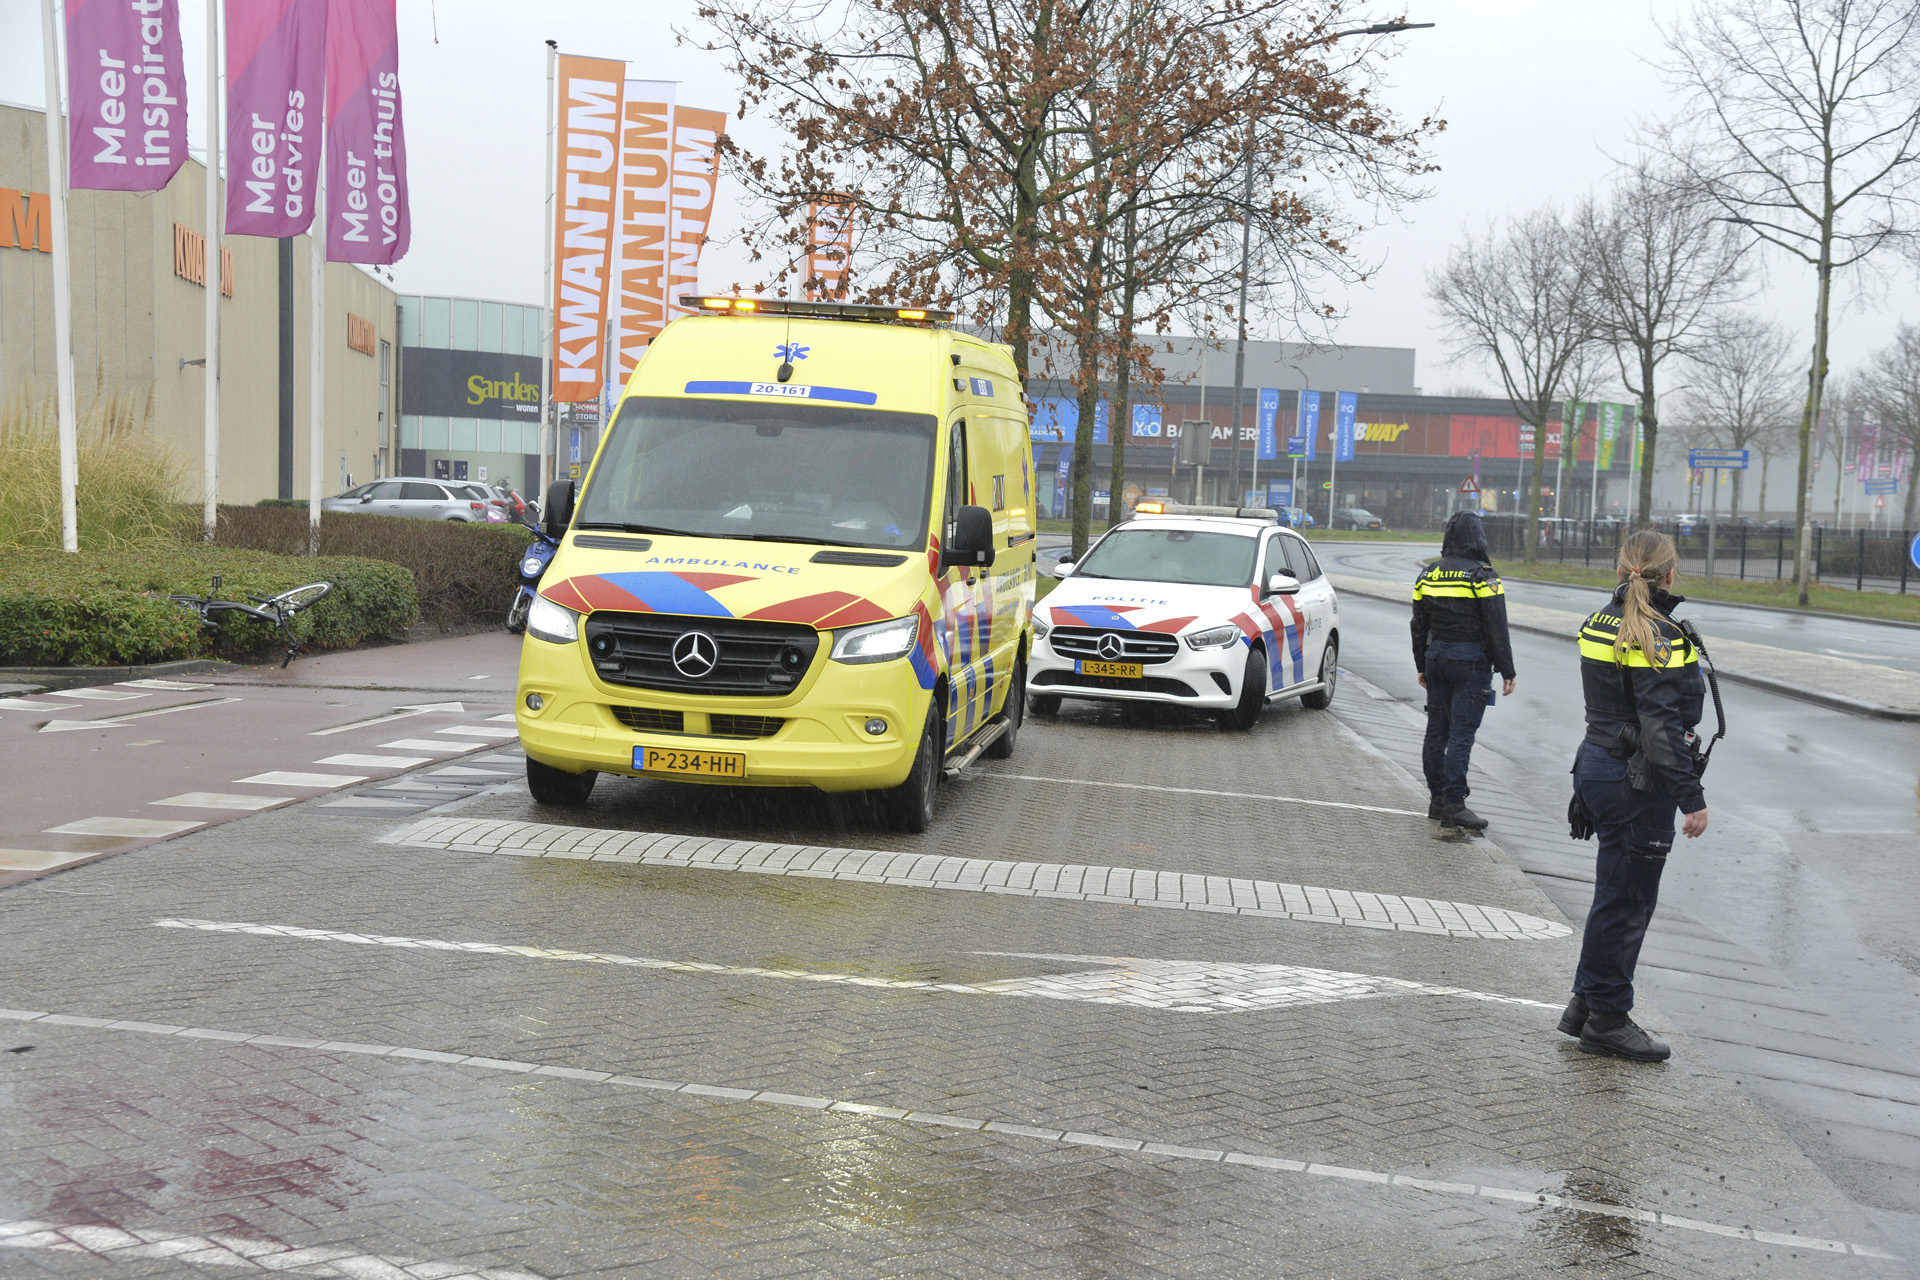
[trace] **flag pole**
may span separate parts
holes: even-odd
[[[557,446],[557,403],[554,397],[553,372],[554,300],[553,281],[556,162],[555,157],[557,41],[547,40],[546,143],[544,229],[543,253],[544,263],[544,293],[542,310],[546,320],[542,351],[543,412],[540,427],[540,475],[536,497],[543,505],[554,478],[549,463]]]
[[[58,0],[43,0],[47,144],[51,225],[48,231],[52,256],[57,429],[63,551],[78,552],[77,521],[77,434],[74,363],[72,349],[71,282],[67,205],[69,174],[64,143],[60,68],[61,8]]]
[[[326,172],[326,135],[324,105],[315,104],[320,127],[314,130],[316,141],[313,190],[313,220],[309,234],[311,249],[310,272],[309,443],[308,476],[309,534],[309,554],[319,555],[323,492],[322,479],[325,457],[325,273],[328,235],[324,195]]]
[[[220,176],[219,9],[219,0],[207,0],[207,138],[206,161],[205,305],[203,539],[210,544],[215,540],[218,494],[220,338],[219,307],[224,282],[222,277]]]

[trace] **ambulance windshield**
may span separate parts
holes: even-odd
[[[1159,528],[1120,530],[1107,535],[1076,567],[1072,576],[1226,587],[1245,587],[1251,582],[1257,538],[1231,533]]]
[[[937,431],[934,416],[838,406],[630,396],[623,402],[582,497],[575,527],[905,550],[923,549],[927,534]]]

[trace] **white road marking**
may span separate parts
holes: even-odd
[[[85,853],[69,851],[53,851],[0,848],[0,871],[32,871],[45,870],[89,855]]]
[[[1096,1147],[1124,1155],[1143,1155],[1332,1179],[1401,1191],[1521,1204],[1777,1246],[1892,1260],[1898,1256],[1864,1244],[1711,1222],[1630,1206],[1604,1204],[1557,1192],[1458,1182],[1221,1149],[1204,1148],[1098,1133],[1061,1130],[993,1119],[924,1111],[751,1087],[668,1080],[575,1067],[418,1048],[24,1010],[0,1009],[0,1020],[146,1034],[266,1048],[277,1057],[299,1052],[369,1056],[450,1069],[467,1067],[506,1072],[522,1078],[543,1077],[681,1095],[715,1105],[740,1102],[814,1112],[935,1126],[1070,1146]],[[1542,1171],[1539,1181],[1551,1186],[1556,1175]]]
[[[45,829],[43,833],[130,837],[159,837],[173,835],[206,825],[197,821],[186,822],[102,816],[88,818]]]
[[[435,752],[457,752],[474,749],[484,744],[472,744],[455,742],[444,740],[404,739],[378,745],[382,749]]]
[[[487,717],[488,721],[513,723],[516,719],[516,713],[510,711],[505,713]]]
[[[1496,907],[1370,892],[1136,868],[1024,862],[733,841],[675,835],[454,817],[430,817],[382,837],[380,842],[457,852],[583,860],[771,875],[1210,912],[1466,938],[1532,940],[1567,937],[1572,930],[1559,922]],[[436,774],[480,775],[479,770],[438,770]]]
[[[142,698],[150,695],[143,693],[129,692],[103,687],[86,687],[59,691],[57,696],[88,700],[100,700],[115,701]]]
[[[310,736],[325,736],[435,712],[463,713],[465,708],[458,702],[443,702],[428,704],[413,704],[396,707],[393,712],[374,717],[310,732]]]
[[[429,763],[431,759],[419,757],[373,755],[348,753],[331,756],[311,762],[317,765],[360,767],[380,769],[406,769]]]
[[[297,797],[283,796],[263,796],[205,792],[188,792],[149,803],[158,806],[167,806],[256,811],[291,801]]]
[[[5,697],[0,699],[0,708],[19,710],[55,709],[62,710],[77,710],[72,704],[66,703],[39,701],[27,698]]]
[[[1095,965],[1089,970],[969,983],[955,983],[871,977],[841,973],[729,965],[516,945],[367,934],[268,924],[169,918],[155,921],[154,927],[411,949],[587,963],[691,973],[764,978],[910,991],[1028,997],[1199,1013],[1245,1012],[1364,999],[1399,991],[1454,997],[1558,1011],[1562,1005],[1395,978],[1284,965],[982,951],[974,954]]]
[[[1085,779],[1019,774],[986,770],[976,768],[962,776],[1099,787],[1224,798],[1239,798],[1279,803],[1425,818],[1425,812],[1388,807],[1287,796]]]
[[[476,737],[490,739],[517,738],[517,729],[499,728],[491,728],[484,726],[475,726],[459,725],[436,730],[439,734]]]
[[[174,691],[196,691],[216,687],[210,684],[174,681],[159,679],[142,679],[116,682],[118,687]]]
[[[204,700],[122,714],[84,721],[50,720],[40,728],[40,732],[62,732],[88,729],[116,727],[136,720],[235,703],[242,699],[235,697]]]
[[[64,1224],[33,1220],[0,1221],[0,1248],[45,1249],[84,1254],[112,1261],[162,1258],[194,1266],[226,1266],[266,1272],[333,1277],[391,1278],[429,1276],[439,1280],[543,1280],[534,1273],[509,1269],[480,1269],[453,1263],[365,1253],[338,1247],[297,1248],[255,1236],[193,1235],[156,1229]]]
[[[367,781],[367,777],[280,771],[271,771],[236,780],[235,784],[250,784],[327,789]]]

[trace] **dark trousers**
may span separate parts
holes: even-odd
[[[1598,842],[1594,897],[1588,917],[1574,987],[1593,1013],[1627,1014],[1633,1006],[1633,979],[1638,956],[1656,904],[1661,877],[1674,838],[1677,803],[1665,792],[1638,793],[1628,784],[1626,764],[1595,743],[1583,742],[1576,755],[1574,774],[1576,792],[1592,816]]]
[[[1439,642],[1429,645],[1425,658],[1428,723],[1423,748],[1423,767],[1429,791],[1449,804],[1463,803],[1469,793],[1467,775],[1474,740],[1487,707],[1492,672],[1490,662],[1478,644],[1460,642]]]

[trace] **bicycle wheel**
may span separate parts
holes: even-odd
[[[279,609],[288,617],[309,608],[330,593],[333,584],[329,582],[314,582],[277,595],[263,602],[265,606]]]

